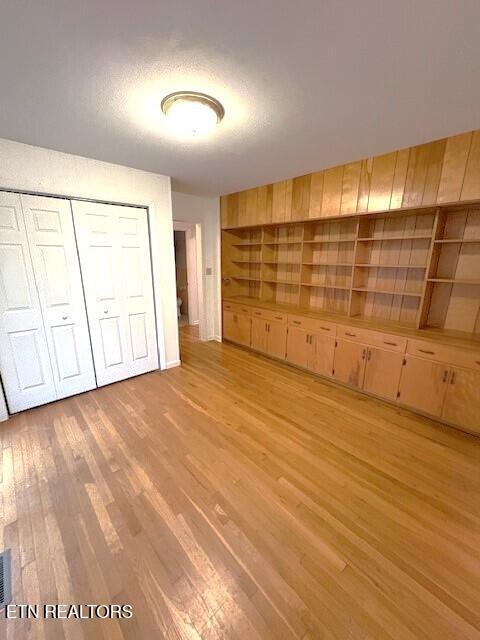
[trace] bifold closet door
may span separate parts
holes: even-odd
[[[96,384],[87,318],[70,201],[58,198],[21,195],[21,199],[34,274],[40,301],[49,352],[58,399],[96,388]]]
[[[3,384],[10,412],[15,412],[55,400],[57,396],[39,299],[37,292],[29,249],[20,195],[11,193],[0,192],[0,362]]]
[[[86,202],[72,202],[74,220],[86,300],[97,382],[99,386],[144,373],[158,368],[158,360],[147,214],[145,209]]]

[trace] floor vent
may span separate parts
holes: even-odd
[[[10,549],[0,554],[0,609],[4,608],[11,601],[11,572],[10,570],[11,566]]]

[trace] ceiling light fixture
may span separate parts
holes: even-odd
[[[161,103],[161,108],[174,130],[181,135],[198,136],[205,134],[213,130],[224,116],[224,109],[220,102],[214,98],[205,94],[191,91],[179,91],[168,95],[164,97]]]

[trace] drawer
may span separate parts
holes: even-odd
[[[239,304],[237,303],[225,302],[224,301],[223,306],[224,311],[231,311],[237,313],[243,313],[249,315],[251,315],[252,308],[248,306]]]
[[[349,340],[386,349],[403,353],[405,352],[407,344],[407,338],[400,336],[361,328],[341,326],[339,325],[337,329],[337,336]]]
[[[335,338],[336,332],[336,325],[330,322],[324,321],[314,318],[289,314],[288,317],[288,325],[294,326],[305,329],[307,331],[329,335]]]
[[[408,340],[407,353],[420,357],[442,362],[456,366],[480,370],[480,351],[472,351],[444,345],[434,342],[413,339]]]
[[[287,322],[287,314],[270,310],[252,307],[252,316],[261,318],[270,321],[277,321],[286,324]]]

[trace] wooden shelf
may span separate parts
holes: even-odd
[[[302,262],[302,265],[308,266],[329,267],[354,267],[353,263],[343,263],[331,262],[327,263],[321,262],[316,263],[314,262]]]
[[[350,290],[350,286],[331,285],[329,284],[307,283],[301,283],[301,286],[309,287],[313,288],[334,289],[349,291]]]
[[[234,231],[222,230],[223,272],[233,271],[239,273],[223,286],[224,295],[257,297],[274,305],[289,304],[292,309],[302,310],[315,309],[320,312],[338,314],[351,318],[361,317],[373,322],[398,323],[419,328],[436,327],[479,335],[478,316],[480,308],[476,287],[480,287],[480,218],[472,215],[472,204],[464,204],[453,216],[446,206],[413,209],[406,215],[386,211],[334,220],[312,220],[290,223],[269,223],[243,236]],[[474,210],[480,212],[480,203],[475,203]]]
[[[352,291],[370,293],[385,294],[387,295],[406,296],[422,298],[422,294],[421,293],[393,291],[390,290],[378,289],[370,287],[352,287]]]
[[[245,242],[241,243],[232,243],[232,246],[235,247],[245,247],[260,246],[263,244],[260,242]]]
[[[391,241],[428,240],[432,239],[432,235],[409,235],[407,236],[400,237],[394,236],[388,236],[382,237],[383,236],[368,237],[364,237],[366,238],[361,237],[357,238],[357,242],[376,242]]]
[[[472,279],[450,278],[428,278],[428,282],[438,283],[455,284],[463,284],[476,285],[480,285],[480,279]]]
[[[383,264],[363,263],[355,263],[354,265],[355,267],[370,268],[389,268],[412,269],[425,269],[428,267],[425,265],[400,264],[387,264],[381,263]]]
[[[273,246],[282,245],[287,245],[302,244],[302,240],[282,241],[267,241],[263,240],[263,245],[275,245]]]
[[[261,278],[252,277],[246,276],[242,276],[228,275],[223,277],[234,279],[237,280],[242,280],[256,282],[261,282]]]
[[[480,239],[462,239],[458,238],[460,239],[440,239],[434,240],[435,244],[480,244]]]
[[[338,243],[347,243],[345,242],[354,243],[356,239],[357,238],[345,239],[347,238],[343,238],[341,239],[321,239],[307,240],[303,240],[304,245],[305,244],[317,244]]]
[[[259,260],[232,260],[232,262],[242,264],[261,264],[263,263]]]
[[[262,278],[261,281],[266,283],[273,284],[278,284],[295,286],[299,286],[300,283],[298,281],[296,282],[283,280],[273,279]]]

